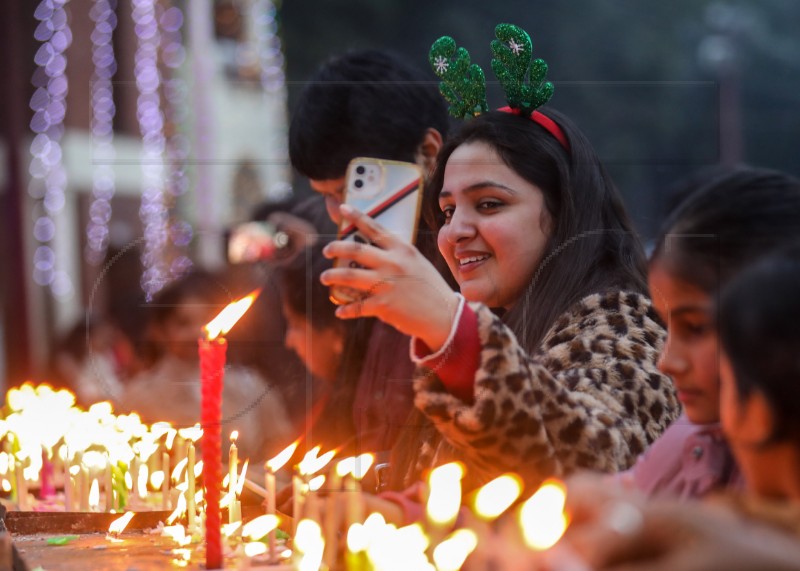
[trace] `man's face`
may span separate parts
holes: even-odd
[[[324,196],[327,211],[330,218],[338,225],[341,223],[341,216],[339,211],[339,207],[342,203],[344,198],[345,181],[345,177],[334,179],[326,179],[322,180],[316,179],[310,179],[309,183],[312,189]]]

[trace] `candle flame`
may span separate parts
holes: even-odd
[[[262,538],[272,531],[277,528],[279,522],[279,518],[271,514],[260,516],[245,524],[242,530],[242,535],[253,540],[258,540]]]
[[[348,550],[352,553],[356,553],[367,550],[368,544],[368,536],[363,524],[357,522],[357,523],[352,524],[348,530],[347,537],[347,544]]]
[[[353,467],[351,472],[354,478],[360,481],[366,474],[374,461],[374,455],[366,453],[359,456],[354,459]]]
[[[150,482],[151,486],[155,489],[160,489],[164,481],[164,473],[161,469],[153,472],[150,476]]]
[[[474,550],[477,545],[478,541],[476,534],[472,531],[467,529],[459,529],[438,545],[436,547],[433,552],[433,558],[438,571],[458,571],[462,566],[468,555]]]
[[[186,512],[187,508],[187,504],[185,494],[181,493],[178,497],[177,505],[176,507],[167,519],[166,523],[171,524],[175,522],[182,514]],[[175,488],[180,490],[180,486]]]
[[[324,483],[326,478],[323,474],[310,479],[308,483],[308,487],[310,491],[315,491],[319,490]]]
[[[452,523],[456,518],[461,502],[461,480],[464,474],[464,466],[457,462],[452,462],[433,469],[429,477],[429,495],[426,509],[429,519],[437,524],[444,525]]]
[[[294,546],[303,556],[298,567],[299,571],[316,570],[320,568],[324,547],[324,542],[319,524],[313,520],[303,519],[298,523],[294,541]]]
[[[136,513],[134,512],[127,512],[119,518],[118,518],[111,523],[108,530],[109,534],[114,536],[118,536],[127,526]]]
[[[249,459],[246,459],[242,467],[241,473],[239,475],[237,479],[236,490],[236,495],[240,496],[243,490],[245,483],[246,473],[249,466]]]
[[[331,461],[335,454],[335,450],[332,450],[320,456],[317,456],[320,450],[320,446],[316,446],[304,456],[303,460],[298,465],[298,471],[303,475],[310,475],[315,473],[323,468]]]
[[[569,523],[566,515],[563,511],[566,497],[566,490],[564,484],[557,480],[551,479],[544,482],[540,488],[524,503],[520,512],[520,522],[525,540],[528,546],[535,550],[544,550],[550,548],[561,538]]]
[[[267,552],[267,545],[258,541],[253,542],[249,542],[244,544],[244,552],[247,557],[255,557],[263,554]]]
[[[96,478],[92,480],[91,487],[88,498],[88,502],[90,510],[96,510],[99,505],[100,494],[99,489],[99,484]]]
[[[181,479],[182,473],[188,462],[188,458],[184,458],[180,460],[173,470],[171,476],[172,479],[175,483]]]
[[[233,444],[235,444],[236,440],[237,440],[239,435],[239,431],[237,430],[233,430],[230,435],[230,439]]]
[[[267,470],[275,472],[284,466],[289,460],[291,458],[299,444],[299,439],[288,446],[280,453],[271,459],[267,461],[265,465]]]
[[[232,537],[241,527],[242,523],[237,521],[232,523],[223,524],[221,529],[222,533],[225,537]]]
[[[231,303],[227,306],[210,322],[205,327],[208,341],[215,340],[218,336],[226,334],[244,314],[250,307],[260,292],[260,289],[252,292],[248,295]]]
[[[521,493],[522,489],[522,483],[519,477],[513,474],[505,474],[493,480],[481,487],[476,495],[474,503],[474,510],[481,517],[488,520],[495,519],[508,509],[517,499]]]

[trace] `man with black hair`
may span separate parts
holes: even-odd
[[[339,207],[343,199],[346,168],[351,159],[361,156],[418,163],[427,175],[431,172],[449,125],[446,105],[438,90],[436,80],[397,55],[384,51],[365,50],[346,53],[328,60],[313,74],[294,107],[289,133],[289,151],[292,164],[299,173],[307,177],[313,190],[324,196],[329,217],[338,224],[340,220]],[[357,451],[384,452],[390,450],[413,405],[411,379],[413,368],[408,352],[408,338],[385,324],[371,319],[361,319],[350,335],[343,359],[364,360],[361,366],[350,367],[357,373],[351,379],[340,379],[352,397],[353,438],[349,447]],[[420,220],[417,244],[423,253],[435,253],[435,237]]]

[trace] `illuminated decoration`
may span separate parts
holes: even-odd
[[[160,290],[168,280],[164,256],[168,240],[167,211],[163,189],[165,181],[164,162],[166,143],[164,132],[164,116],[162,112],[160,98],[161,76],[158,64],[158,53],[161,37],[155,9],[157,0],[132,0],[132,13],[137,39],[137,47],[134,58],[135,64],[134,70],[136,83],[139,94],[137,100],[137,117],[142,138],[142,192],[140,215],[144,230],[144,250],[142,256],[144,270],[140,281],[148,301],[152,299],[153,294]]]
[[[282,98],[280,109],[286,109],[284,58],[277,26],[277,12],[276,3],[271,0],[254,0],[251,5],[252,9],[251,16],[254,22],[255,38],[255,45],[260,66],[260,76],[262,87],[268,95]],[[287,139],[284,132],[279,131],[274,134],[276,138],[271,145],[277,157],[284,159],[288,165],[288,156]],[[291,185],[288,180],[281,180],[269,192],[277,196],[291,194]],[[288,176],[287,172],[284,177]]]
[[[112,79],[117,69],[112,40],[117,21],[115,10],[117,0],[95,0],[89,14],[94,23],[94,28],[91,35],[94,70],[91,83],[91,128],[93,152],[93,177],[92,200],[89,210],[89,221],[87,227],[87,244],[85,252],[85,260],[94,265],[101,263],[105,256],[109,239],[108,227],[112,213],[111,200],[115,191],[115,182],[113,164],[116,155],[113,143],[113,121],[115,114]]]
[[[29,168],[31,179],[28,192],[35,201],[33,234],[37,244],[34,253],[33,279],[38,285],[47,286],[56,298],[66,298],[72,295],[74,290],[70,276],[58,266],[55,249],[51,246],[56,235],[55,219],[64,208],[67,175],[62,163],[62,150],[60,142],[64,132],[63,123],[66,111],[66,97],[68,90],[66,50],[72,42],[72,36],[65,7],[69,0],[42,0],[33,14],[39,23],[33,36],[42,43],[33,58],[37,66],[32,78],[35,90],[30,102],[34,114],[30,124],[31,130],[35,133],[30,148],[32,157]]]
[[[193,230],[190,223],[176,218],[174,206],[179,198],[189,190],[189,177],[186,171],[186,161],[191,146],[188,137],[179,128],[189,122],[189,109],[186,103],[187,97],[187,83],[179,74],[171,74],[162,80],[163,89],[165,122],[168,126],[165,144],[167,171],[165,183],[168,202],[168,236],[172,244],[174,253],[168,264],[169,279],[175,279],[185,274],[192,266],[192,261],[182,251],[188,247],[193,237]],[[168,72],[177,70],[185,63],[186,53],[183,43],[182,32],[184,21],[184,14],[176,5],[166,9],[159,18],[161,29],[161,61]]]

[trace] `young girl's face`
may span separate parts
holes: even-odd
[[[445,216],[445,223],[438,233],[438,246],[452,274],[459,284],[461,292],[467,300],[482,302],[491,307],[509,308],[522,294],[530,282],[543,255],[550,232],[550,217],[545,207],[542,191],[507,166],[491,146],[482,142],[462,144],[451,155],[445,168],[443,187],[439,196],[439,205]]]
[[[698,425],[719,422],[720,392],[718,357],[718,344],[711,314],[712,301],[709,295],[699,288],[670,274],[657,259],[651,264],[648,279],[654,308],[667,326],[667,339],[658,364],[659,369],[673,379],[680,400],[688,419]]]

